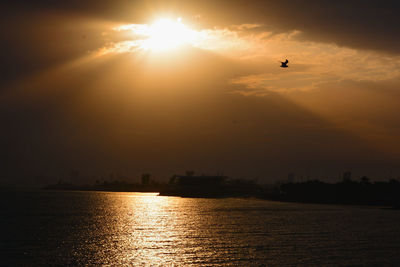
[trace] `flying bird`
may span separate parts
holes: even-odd
[[[286,68],[289,66],[287,65],[289,61],[286,59],[285,62],[281,62],[281,66],[279,67]]]

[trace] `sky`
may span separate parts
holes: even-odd
[[[164,180],[173,175],[192,170],[199,174],[223,174],[231,177],[257,179],[263,183],[285,179],[292,172],[297,179],[318,179],[336,181],[344,171],[352,171],[354,178],[366,175],[375,180],[400,177],[400,55],[400,5],[398,1],[330,1],[326,0],[258,1],[178,1],[92,0],[49,1],[5,0],[0,3],[0,60],[1,184],[44,184],[67,178],[71,170],[80,170],[76,182],[85,182],[111,176],[138,179],[142,173],[150,173],[155,179]],[[289,68],[280,68],[280,61],[289,60]]]

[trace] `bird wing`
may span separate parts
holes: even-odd
[[[289,62],[286,58],[285,64],[287,64]]]

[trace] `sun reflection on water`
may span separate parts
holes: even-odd
[[[143,194],[108,192],[42,192],[33,198],[31,194],[25,196],[21,195],[8,202],[10,194],[5,195],[4,202],[13,208],[3,210],[6,216],[15,217],[15,225],[22,226],[23,230],[3,224],[5,230],[5,240],[14,238],[15,242],[1,248],[9,250],[8,259],[3,257],[0,265],[11,266],[268,266],[294,266],[299,264],[299,258],[304,266],[318,266],[325,265],[338,266],[361,265],[384,265],[389,262],[400,263],[399,252],[400,228],[399,223],[400,215],[397,211],[383,210],[379,208],[351,207],[272,202],[252,199],[200,199],[156,196],[151,194]],[[19,203],[24,209],[14,204]]]
[[[144,265],[153,264],[157,265],[169,263],[173,261],[168,260],[168,251],[171,245],[177,242],[176,237],[173,232],[175,221],[173,214],[169,206],[174,205],[174,199],[166,197],[158,196],[158,193],[141,193],[131,195],[131,213],[127,214],[130,227],[128,240],[130,248],[136,248],[130,251],[126,251],[124,256],[129,262],[133,262]]]

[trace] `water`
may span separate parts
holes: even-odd
[[[0,265],[11,266],[47,266],[51,265],[92,266],[106,265],[117,266],[129,265],[136,266],[166,266],[171,265],[222,266],[282,266],[302,265],[306,266],[369,265],[400,265],[400,211],[371,207],[316,205],[274,202],[251,199],[199,199],[153,196],[129,193],[32,191],[28,192],[5,192],[1,193],[0,242]]]

